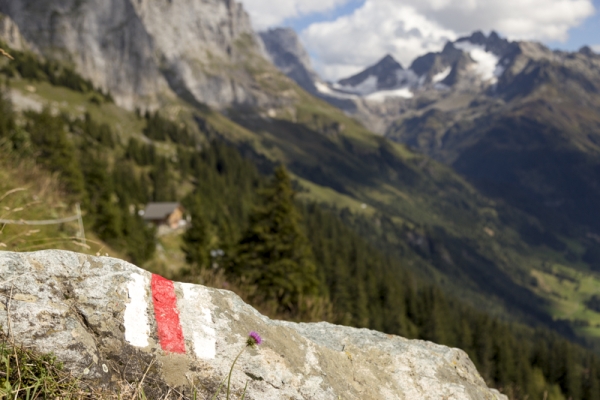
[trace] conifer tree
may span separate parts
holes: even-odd
[[[61,117],[53,116],[48,108],[39,113],[27,112],[28,121],[26,128],[37,151],[37,159],[51,171],[60,173],[66,189],[69,193],[81,196],[84,192],[84,183],[83,178],[76,155],[75,148],[72,143],[68,138],[65,131],[65,124]]]
[[[114,243],[118,242],[121,238],[122,230],[121,215],[119,207],[114,203],[114,184],[109,173],[108,163],[99,155],[93,152],[84,152],[82,155],[86,161],[82,163],[84,169],[86,190],[89,194],[89,198],[86,207],[91,213],[94,219],[93,227],[95,231],[101,239]]]
[[[8,137],[12,133],[16,126],[15,122],[14,113],[12,105],[10,101],[6,96],[4,92],[4,88],[3,87],[0,93],[0,138],[4,137]]]
[[[208,267],[210,262],[209,253],[209,234],[207,224],[202,212],[200,200],[197,196],[190,206],[191,225],[183,235],[183,239],[184,243],[182,249],[185,254],[187,263],[200,270]]]
[[[289,175],[284,167],[280,166],[275,171],[274,177],[270,185],[260,191],[260,200],[250,218],[250,225],[239,244],[236,258],[230,272],[246,281],[257,286],[259,296],[265,300],[277,302],[280,311],[292,311],[302,307],[302,300],[319,294],[319,283],[311,249],[308,241],[301,229],[300,214],[294,202],[294,193]]]

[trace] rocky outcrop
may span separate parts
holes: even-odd
[[[121,260],[62,251],[44,251],[33,253],[0,252],[0,327],[18,343],[43,352],[52,352],[85,384],[109,387],[119,380],[139,381],[145,372],[145,392],[148,398],[158,398],[171,388],[190,396],[193,386],[203,396],[213,394],[238,353],[245,345],[249,331],[258,331],[265,341],[258,348],[246,350],[237,363],[232,378],[233,392],[239,395],[248,381],[247,399],[442,399],[503,399],[507,398],[488,388],[464,352],[427,342],[405,339],[368,330],[337,326],[326,323],[300,324],[267,319],[231,292],[196,285],[173,282],[149,273]]]
[[[23,38],[18,27],[11,18],[5,15],[0,14],[0,40],[2,40],[10,47],[16,50],[22,51],[25,50],[33,50],[32,46]]]
[[[110,90],[117,103],[130,109],[147,106],[156,107],[162,100],[172,98],[174,93],[186,101],[220,107],[236,104],[259,104],[269,101],[258,89],[244,64],[249,57],[261,57],[261,47],[252,30],[249,18],[240,4],[232,0],[190,0],[168,1],[130,0],[5,0],[0,3],[0,12],[6,14],[16,23],[25,39],[35,44],[45,56],[62,59],[73,64],[82,75],[92,80],[96,86]]]
[[[290,28],[276,28],[258,33],[261,39],[269,56],[276,67],[310,93],[316,93],[317,91],[315,84],[320,78],[312,68],[310,59],[308,54],[302,45],[295,31]]]

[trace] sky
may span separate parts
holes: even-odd
[[[311,57],[313,66],[323,78],[332,81],[352,75],[373,64],[387,54],[394,56],[403,66],[408,67],[413,59],[428,52],[441,50],[446,42],[479,30],[488,33],[494,30],[510,40],[530,40],[539,41],[554,49],[576,50],[587,44],[600,54],[600,0],[239,0],[250,14],[254,28],[259,31],[274,27],[285,26],[294,28]]]

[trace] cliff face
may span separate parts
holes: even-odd
[[[5,15],[0,14],[0,38],[7,44],[12,48],[20,51],[27,50],[32,50],[32,46],[23,38],[18,27],[11,18]]]
[[[40,52],[46,56],[68,60],[84,76],[90,79],[98,86],[111,91],[118,104],[130,109],[147,106],[156,107],[161,99],[173,97],[173,92],[187,101],[205,103],[218,108],[234,104],[255,104],[267,101],[253,87],[253,78],[240,66],[250,57],[260,57],[261,49],[251,27],[249,18],[241,5],[232,0],[181,0],[175,1],[125,0],[5,0],[0,3],[0,12],[10,17],[19,28],[24,38],[35,45]]]
[[[144,391],[148,398],[166,398],[164,394],[173,388],[192,399],[192,386],[199,391],[197,398],[207,398],[215,393],[221,380],[228,374],[233,360],[245,344],[249,331],[258,331],[264,341],[257,349],[248,349],[239,359],[231,377],[232,389],[237,399],[248,381],[247,398],[256,400],[283,399],[407,399],[453,399],[502,400],[506,397],[487,387],[464,351],[422,341],[412,340],[368,330],[337,326],[325,323],[301,324],[271,320],[261,315],[231,292],[169,281],[120,260],[61,251],[44,251],[33,253],[0,252],[0,327],[14,342],[45,352],[52,352],[86,385],[112,387],[118,379],[137,383],[146,372]]]
[[[262,32],[259,34],[267,52],[276,67],[310,93],[315,94],[317,90],[314,83],[319,80],[318,76],[311,66],[311,62],[308,54],[302,45],[295,31],[290,28],[277,28]]]

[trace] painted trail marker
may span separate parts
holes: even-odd
[[[152,296],[159,339],[161,346],[163,350],[175,353],[185,353],[185,344],[177,306],[177,299],[173,282],[153,273],[151,282],[152,292]]]
[[[152,274],[151,278],[140,274],[133,274],[127,285],[130,300],[126,307],[124,315],[125,337],[126,341],[136,347],[147,347],[150,343],[151,332],[155,330],[150,326],[156,326],[156,335],[163,351],[182,354],[186,353],[186,342],[193,347],[193,354],[200,359],[214,359],[216,355],[216,332],[213,326],[212,313],[202,302],[202,293],[200,289],[191,284],[175,283],[158,275]],[[156,324],[151,324],[148,309],[151,298]],[[181,299],[177,299],[176,285],[183,295]]]

